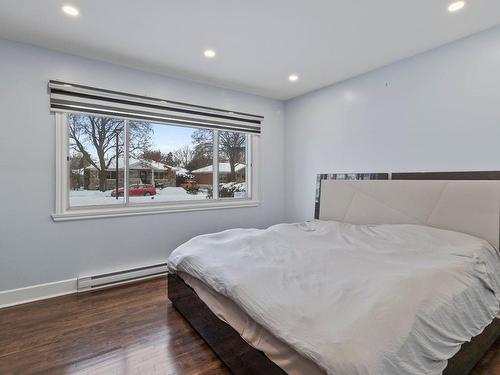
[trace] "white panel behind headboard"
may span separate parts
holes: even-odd
[[[356,224],[392,224],[396,223],[419,224],[466,233],[485,239],[498,248],[500,237],[500,181],[470,180],[472,181],[456,180],[451,181],[437,180],[372,180],[368,181],[350,180],[321,180],[321,189],[319,218],[326,220],[336,220]]]

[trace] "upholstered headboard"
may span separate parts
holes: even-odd
[[[396,223],[419,224],[466,233],[485,239],[498,248],[500,239],[500,180],[335,180],[321,179],[318,213],[319,219],[342,221],[357,224],[391,224]]]

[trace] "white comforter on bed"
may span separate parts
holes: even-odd
[[[497,250],[485,241],[465,234],[414,225],[353,225],[330,221],[313,221],[297,224],[279,224],[265,230],[251,229],[235,229],[197,237],[178,247],[169,258],[169,268],[172,272],[183,271],[199,279],[232,301],[270,332],[316,363],[330,374],[341,375],[381,374],[385,375],[422,374],[440,374],[450,358],[459,350],[460,345],[481,332],[493,319],[500,309],[500,257]]]

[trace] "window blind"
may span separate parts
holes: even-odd
[[[137,95],[58,81],[50,80],[49,85],[51,111],[60,112],[80,112],[104,116],[134,119],[144,121],[167,123],[184,126],[191,126],[256,134],[260,134],[263,116],[225,110],[161,99]]]

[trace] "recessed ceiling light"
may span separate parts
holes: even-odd
[[[292,75],[289,75],[288,79],[290,82],[294,82],[298,80],[299,79],[298,75],[294,74],[290,74]]]
[[[466,1],[458,1],[451,3],[448,7],[448,11],[454,13],[452,12],[456,12],[464,8],[466,3],[464,2]]]
[[[68,5],[64,5],[63,7],[62,5],[62,11],[68,15],[71,16],[75,17],[79,15],[79,10],[76,8],[72,6]]]
[[[214,58],[216,56],[216,52],[215,51],[211,49],[208,49],[204,51],[204,56],[207,58]]]

